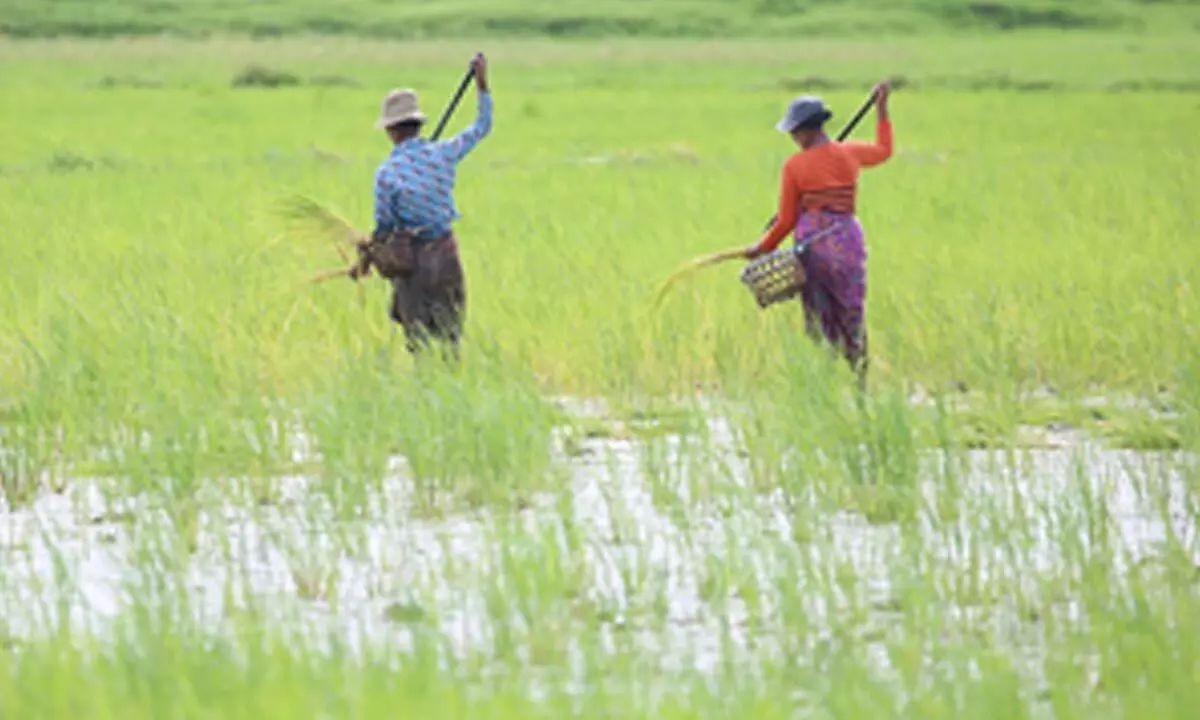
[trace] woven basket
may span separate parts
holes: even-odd
[[[773,304],[785,301],[799,295],[803,285],[800,255],[804,250],[788,247],[768,254],[749,263],[741,272],[740,279],[752,292],[760,308],[765,308]]]
[[[394,231],[373,238],[362,250],[383,277],[390,280],[399,277],[406,277],[411,274],[415,266],[415,252],[412,233],[402,231]]]

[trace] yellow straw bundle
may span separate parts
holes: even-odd
[[[744,249],[739,247],[700,256],[682,265],[668,276],[660,286],[655,301],[655,307],[659,306],[669,291],[679,282],[685,278],[690,276],[702,268],[728,260],[743,257]]]
[[[278,208],[281,216],[289,223],[291,230],[316,238],[329,240],[339,246],[343,243],[353,246],[366,242],[366,237],[344,217],[328,207],[306,196],[294,195],[280,201]]]
[[[292,195],[281,200],[277,206],[278,213],[287,224],[291,233],[295,235],[331,242],[345,262],[352,261],[342,246],[361,247],[367,243],[368,238],[343,216],[322,203],[303,195]],[[350,268],[341,268],[321,272],[308,279],[308,283],[315,284],[334,278],[349,276]]]

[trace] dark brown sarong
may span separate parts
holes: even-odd
[[[390,317],[404,328],[407,350],[415,355],[427,347],[431,338],[448,343],[453,355],[457,357],[466,305],[465,279],[458,252],[456,235],[452,232],[437,241],[414,243],[414,269],[409,275],[392,278],[393,294]]]

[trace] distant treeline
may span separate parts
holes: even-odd
[[[820,33],[845,36],[870,32],[915,33],[938,30],[1007,31],[1038,29],[1065,30],[1200,31],[1200,0],[247,0],[239,4],[221,0],[4,0],[0,5],[0,34],[12,37],[106,37],[164,34],[187,36],[232,35],[267,37],[302,34],[352,35],[404,39],[463,37],[676,37],[781,36]]]

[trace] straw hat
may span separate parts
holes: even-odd
[[[376,127],[382,129],[401,122],[414,120],[423,122],[427,119],[420,109],[416,92],[410,89],[391,91],[383,100],[380,117],[376,123]]]

